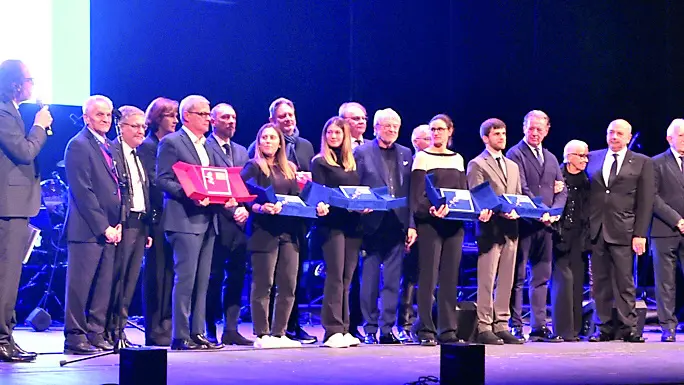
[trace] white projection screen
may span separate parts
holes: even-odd
[[[34,97],[40,99],[47,104],[81,105],[90,92],[90,0],[0,0],[0,61],[8,59],[18,59],[23,61],[29,68],[34,80]]]

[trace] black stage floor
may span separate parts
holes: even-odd
[[[365,346],[343,349],[330,349],[316,345],[298,349],[256,350],[249,348],[228,348],[215,352],[168,352],[168,384],[404,384],[428,375],[439,376],[439,347],[403,346]],[[648,340],[645,344],[630,344],[619,342],[591,343],[587,342],[554,344],[530,343],[520,346],[498,346],[486,348],[486,384],[635,384],[684,383],[684,335],[680,334],[680,343],[659,343],[659,333],[645,333]],[[15,338],[25,349],[54,354],[41,354],[35,363],[21,364],[0,364],[0,385],[105,384],[118,384],[119,356],[109,356],[60,367],[59,361],[68,358],[61,354],[63,339],[61,329],[39,333],[26,329],[20,329],[15,332]],[[136,329],[127,329],[127,335],[135,342],[143,342],[143,334]],[[320,338],[323,332],[320,326],[305,328]],[[251,324],[241,324],[240,328],[244,335],[251,335]]]

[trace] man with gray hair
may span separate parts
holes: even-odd
[[[69,199],[65,225],[66,231],[68,254],[64,332],[65,336],[64,354],[90,354],[114,349],[105,334],[106,320],[112,287],[112,273],[116,245],[121,241],[122,231],[120,177],[115,166],[119,159],[106,135],[111,128],[113,105],[110,99],[100,94],[88,98],[82,107],[86,126],[68,142],[65,152],[65,169],[69,184]]]
[[[209,131],[210,117],[210,105],[207,99],[198,95],[190,95],[181,101],[179,110],[181,121],[183,125],[181,129],[164,137],[160,142],[158,153],[157,172],[157,183],[164,192],[164,205],[161,223],[173,249],[175,280],[172,295],[172,350],[220,349],[224,345],[211,342],[205,337],[206,299],[215,237],[218,231],[214,207],[209,207],[209,197],[199,201],[188,199],[173,169],[173,165],[180,161],[190,164],[205,166],[216,165],[205,146],[205,134]],[[231,199],[223,206],[228,208],[237,206],[235,200]]]
[[[662,329],[661,342],[676,342],[675,328],[679,322],[674,314],[676,286],[675,281],[677,260],[679,260],[680,268],[684,269],[684,198],[684,141],[684,119],[674,119],[667,130],[666,138],[670,146],[666,151],[654,157],[653,161],[655,170],[656,192],[653,216],[650,228],[650,243],[653,259],[655,277],[656,301],[658,317]]]
[[[413,131],[411,137],[411,141],[414,148],[414,152],[416,153],[423,150],[431,145],[431,135],[429,125],[423,124],[416,127]]]
[[[349,123],[351,132],[352,148],[353,149],[371,140],[363,138],[363,136],[367,127],[367,113],[365,108],[360,103],[354,102],[344,102],[339,108],[339,116],[345,119]]]

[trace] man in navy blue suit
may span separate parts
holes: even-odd
[[[362,221],[364,229],[364,248],[367,254],[363,261],[363,270],[361,280],[361,307],[365,323],[364,327],[365,335],[364,342],[368,344],[400,344],[392,330],[397,320],[397,305],[401,277],[402,257],[415,241],[417,236],[413,219],[407,206],[386,212],[373,212],[365,215]],[[410,149],[395,143],[398,137],[401,121],[399,116],[393,109],[378,110],[374,117],[374,128],[376,139],[355,149],[354,154],[361,185],[373,188],[388,187],[391,194],[396,197],[407,197],[409,193],[410,174],[412,165],[412,154]],[[382,313],[378,307],[379,285],[381,265],[383,277],[382,300],[383,306]],[[380,338],[375,337],[380,328]]]
[[[181,101],[179,110],[183,128],[166,136],[160,141],[157,164],[157,183],[164,193],[164,205],[161,223],[174,251],[174,267],[175,277],[172,295],[172,350],[220,349],[224,345],[211,342],[205,337],[206,296],[209,280],[214,242],[217,231],[214,207],[209,207],[209,198],[198,201],[190,199],[185,193],[172,167],[179,161],[191,164],[206,166],[212,165],[212,159],[205,146],[205,135],[209,128],[210,118],[209,100],[199,95],[190,95]],[[232,198],[224,207],[232,207],[237,203]]]
[[[517,253],[515,275],[511,298],[511,333],[520,339],[524,339],[522,318],[523,286],[526,278],[527,266],[530,265],[531,275],[529,285],[529,293],[531,313],[530,323],[531,327],[530,341],[562,342],[561,338],[553,334],[546,324],[546,307],[548,291],[548,283],[551,278],[553,251],[551,224],[560,218],[546,215],[539,221],[520,221],[520,236]],[[557,158],[546,148],[541,145],[550,128],[550,122],[547,114],[539,110],[532,110],[524,118],[523,126],[524,138],[507,152],[506,156],[519,165],[522,193],[532,198],[541,198],[544,204],[553,208],[564,208],[568,192],[563,184],[563,178]]]
[[[119,176],[116,169],[118,158],[112,143],[106,136],[111,127],[113,106],[111,100],[104,96],[96,95],[88,98],[83,107],[83,116],[86,126],[68,142],[65,152],[65,169],[69,184],[69,195],[66,219],[66,236],[68,244],[68,258],[64,331],[65,337],[64,349],[66,354],[90,354],[114,349],[112,345],[105,336],[106,319],[112,287],[114,257],[116,245],[121,241],[122,232],[121,219],[121,193],[119,187]]]
[[[224,345],[252,345],[253,341],[246,338],[238,332],[238,322],[240,314],[242,294],[245,280],[247,263],[246,237],[244,227],[249,214],[243,205],[238,207],[222,210],[218,216],[219,235],[215,241],[209,287],[207,295],[207,338],[213,342],[218,342],[216,335],[216,322],[223,317],[224,325],[221,341]],[[221,103],[212,108],[211,115],[212,133],[206,141],[206,146],[216,165],[222,167],[243,167],[249,159],[246,148],[232,140],[235,133],[237,117],[235,109],[229,104]]]

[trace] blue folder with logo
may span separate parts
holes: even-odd
[[[499,197],[502,206],[501,210],[506,213],[510,213],[513,209],[521,218],[541,219],[544,213],[547,213],[551,216],[557,216],[563,214],[563,208],[551,208],[542,203],[542,198],[540,197],[531,198],[525,195],[505,194]]]
[[[468,190],[458,189],[439,188],[434,186],[434,175],[426,175],[426,194],[428,199],[432,205],[438,208],[445,204],[449,207],[449,212],[444,219],[453,220],[462,220],[477,221],[481,210],[486,209],[497,211],[501,208],[501,202],[487,181]]]
[[[258,204],[269,203],[274,203],[281,202],[282,208],[278,215],[299,217],[308,218],[317,218],[316,206],[318,202],[313,205],[309,204],[307,200],[309,192],[305,188],[299,196],[279,194],[274,193],[272,186],[265,188],[258,185],[254,179],[250,179],[245,184],[250,193],[257,196],[255,200]]]

